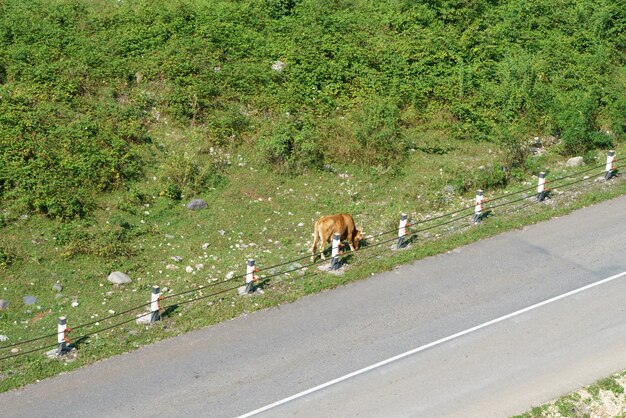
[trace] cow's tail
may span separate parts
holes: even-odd
[[[311,261],[314,262],[315,260],[316,252],[319,241],[320,231],[318,230],[319,228],[319,221],[316,221],[314,225],[314,236],[313,245],[311,250],[312,254]]]

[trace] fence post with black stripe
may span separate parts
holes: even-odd
[[[151,301],[151,309],[150,322],[155,322],[160,320],[160,308],[159,304],[160,298],[160,287],[156,285],[152,286]]]
[[[537,201],[540,202],[544,200],[546,196],[545,187],[545,172],[540,172],[539,174],[537,192]]]
[[[340,238],[340,234],[336,233],[333,235],[332,246],[332,252],[331,257],[332,255],[331,264],[331,270],[336,270],[340,268],[341,267],[341,263],[339,259]]]
[[[405,213],[401,213],[400,218],[400,220],[398,230],[398,238],[396,246],[396,249],[400,249],[406,247],[407,243],[405,238],[407,234],[406,232],[407,222],[407,216]]]
[[[249,294],[249,293],[253,293],[255,291],[255,287],[254,282],[257,280],[254,273],[255,273],[256,269],[255,264],[255,260],[253,259],[248,259],[247,262],[246,283],[245,292]]]
[[[65,355],[69,350],[67,345],[70,341],[67,335],[71,330],[67,325],[66,317],[58,317],[57,338],[58,344],[57,351],[57,355]]]
[[[479,223],[482,219],[483,211],[483,190],[479,189],[477,192],[475,203],[475,208],[474,221],[475,223]]]
[[[614,173],[615,168],[614,167],[614,162],[615,152],[616,151],[612,150],[608,152],[605,171],[605,180],[607,180],[611,179]]]

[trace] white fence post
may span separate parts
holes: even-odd
[[[255,260],[253,259],[248,259],[247,262],[246,283],[245,292],[248,293],[253,293],[255,290],[254,282],[256,281],[256,278],[254,274],[256,270],[255,265]]]
[[[331,270],[336,270],[340,268],[341,264],[339,258],[340,238],[340,234],[336,232],[333,236],[332,245],[332,251]]]
[[[160,308],[159,304],[160,296],[160,287],[156,285],[152,286],[151,301],[151,311],[150,322],[155,322],[160,320]]]
[[[545,172],[540,172],[539,174],[537,190],[537,201],[540,202],[544,200],[546,196],[545,189]]]
[[[58,345],[57,351],[57,355],[65,355],[69,351],[67,345],[69,341],[67,334],[69,332],[69,328],[67,326],[67,322],[66,317],[58,317],[57,337]]]
[[[398,230],[398,238],[396,246],[397,249],[403,248],[406,246],[405,237],[407,235],[406,231],[407,221],[407,216],[405,213],[401,213],[400,218]]]
[[[477,192],[475,203],[475,207],[474,222],[477,223],[481,221],[483,212],[483,190],[479,189]]]
[[[612,150],[608,152],[605,171],[605,180],[610,180],[613,175],[614,169],[614,160],[615,152],[616,151]]]

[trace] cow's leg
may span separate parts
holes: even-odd
[[[322,235],[322,231],[320,231],[320,240],[322,243],[320,250],[321,252],[321,256],[323,260],[326,260],[324,252],[325,252],[325,249],[326,245],[330,240],[330,235],[329,237],[325,237]]]
[[[316,221],[314,228],[314,239],[312,248],[311,252],[312,250],[311,262],[315,262],[316,252],[318,244],[318,225]]]

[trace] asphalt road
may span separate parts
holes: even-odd
[[[508,233],[413,263],[353,284],[168,340],[0,396],[0,415],[11,417],[68,416],[114,417],[171,416],[235,417],[278,403],[257,416],[339,417],[506,416],[518,413],[626,367],[626,196],[552,220]]]

